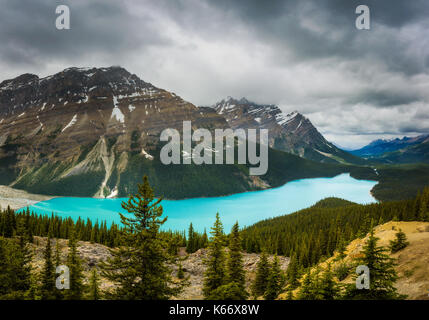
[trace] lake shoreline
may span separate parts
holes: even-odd
[[[226,196],[172,200],[164,199],[162,205],[168,217],[167,229],[185,230],[191,221],[196,230],[202,231],[212,225],[214,216],[218,211],[222,216],[224,226],[227,230],[238,220],[243,225],[250,225],[261,220],[291,213],[306,208],[327,197],[336,197],[362,204],[374,203],[378,201],[371,195],[370,190],[378,181],[368,181],[354,179],[347,172],[332,178],[312,178],[295,180],[287,183],[280,187],[272,188],[260,191],[250,191]],[[128,198],[107,199],[103,198],[65,197],[58,197],[29,207],[31,210],[39,214],[48,214],[54,212],[59,216],[66,218],[70,217],[74,220],[80,219],[89,219],[93,221],[106,221],[108,225],[113,222],[118,223],[119,219],[117,213],[121,212],[126,215],[120,204]]]
[[[6,209],[9,205],[11,209],[20,210],[28,206],[36,205],[39,202],[51,200],[57,198],[82,198],[77,196],[69,196],[47,195],[33,194],[21,189],[16,189],[8,186],[0,185],[0,208]],[[322,177],[304,178],[288,181],[280,186],[264,188],[257,190],[250,190],[246,191],[214,196],[195,197],[175,199],[167,198],[163,198],[163,200],[176,201],[196,199],[215,198],[219,198],[228,197],[239,194],[244,194],[256,192],[260,192],[272,190],[284,187],[287,183],[297,182],[309,179],[331,179],[345,174],[350,176],[350,173],[344,172],[346,173],[341,173],[332,177]],[[86,197],[88,198],[105,200],[126,199],[129,197],[117,197],[107,198],[95,197]],[[378,203],[379,201],[375,196],[372,188],[369,193]],[[359,181],[378,182],[377,180],[355,179]]]
[[[8,186],[0,185],[0,208],[5,209],[9,206],[12,210],[18,210],[30,206],[37,204],[39,202],[50,200],[58,197],[54,196],[41,195],[29,193],[23,190],[13,188]]]

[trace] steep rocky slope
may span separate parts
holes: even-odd
[[[311,160],[330,163],[345,163],[364,164],[365,161],[342,150],[326,140],[313,125],[310,120],[297,111],[286,114],[276,105],[263,105],[252,102],[244,98],[239,100],[229,97],[217,103],[213,106],[219,115],[223,115],[233,129],[243,128],[244,129],[269,129],[269,145],[273,148],[291,153]]]

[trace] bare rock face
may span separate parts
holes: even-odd
[[[323,162],[355,162],[360,160],[339,149],[334,145],[326,140],[313,125],[310,120],[297,111],[286,114],[276,105],[262,105],[251,102],[244,98],[239,100],[229,97],[213,105],[218,114],[223,115],[233,129],[269,129],[269,146],[275,149],[288,152],[311,160]]]

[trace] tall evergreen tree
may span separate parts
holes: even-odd
[[[394,285],[398,277],[394,268],[395,264],[394,259],[390,258],[386,253],[387,251],[384,247],[377,246],[378,238],[374,236],[374,229],[372,229],[368,239],[362,250],[362,257],[358,257],[355,261],[356,266],[360,265],[367,266],[370,272],[370,289],[357,289],[355,282],[347,286],[345,298],[350,299],[400,299],[405,297],[400,295],[399,295]],[[353,274],[354,281],[356,281],[357,275]]]
[[[93,268],[91,272],[91,275],[89,280],[88,297],[91,300],[100,300],[101,298],[100,286],[99,282],[99,278],[98,273],[96,268]]]
[[[257,267],[255,279],[252,285],[252,295],[256,298],[257,298],[264,295],[267,287],[267,283],[270,272],[270,266],[266,252],[265,253],[265,249],[261,254],[259,260],[257,264]]]
[[[164,300],[176,295],[183,289],[183,284],[177,283],[172,280],[170,263],[172,263],[172,257],[168,254],[167,245],[158,231],[168,218],[162,218],[163,208],[160,204],[162,198],[156,200],[152,189],[149,184],[148,178],[144,176],[143,183],[138,185],[138,190],[136,194],[130,196],[127,202],[123,202],[122,207],[131,215],[127,216],[120,213],[121,220],[123,227],[120,240],[123,245],[118,248],[111,250],[112,258],[102,265],[104,277],[116,284],[116,288],[108,297],[129,300]]]
[[[70,275],[70,289],[65,292],[67,299],[72,300],[78,300],[82,299],[84,290],[83,280],[84,276],[83,275],[83,271],[80,258],[77,252],[77,241],[75,232],[73,229],[70,240],[68,241],[69,249],[67,260],[67,265],[69,269]]]
[[[186,250],[189,253],[194,253],[197,249],[197,241],[195,232],[193,228],[193,224],[191,222],[188,231],[188,238]]]
[[[54,298],[55,280],[55,269],[52,260],[51,239],[52,238],[48,237],[45,249],[44,256],[44,265],[41,276],[41,283],[42,283],[41,287],[42,299],[46,300]]]
[[[333,273],[332,273],[330,264],[328,264],[327,268],[326,268],[321,277],[320,282],[318,288],[318,293],[320,297],[320,299],[325,300],[330,300],[337,299],[339,296],[340,289],[337,283],[334,279]]]
[[[55,264],[55,268],[61,265],[61,251],[59,241],[59,239],[56,239],[55,254],[55,258],[54,262]]]
[[[395,253],[403,249],[409,245],[409,243],[407,240],[406,234],[401,230],[399,230],[395,235],[395,239],[390,241],[390,245],[389,247],[391,251],[391,253]]]
[[[286,273],[286,278],[291,289],[295,288],[299,285],[298,278],[299,276],[298,271],[299,273],[298,267],[299,269],[296,252],[294,253],[291,258]]]
[[[237,221],[233,226],[231,232],[230,236],[229,249],[229,254],[227,264],[227,279],[228,283],[236,283],[239,292],[241,292],[240,300],[243,300],[247,298],[248,294],[245,287],[245,271],[243,265],[243,260],[241,250],[241,239],[239,231],[239,226]]]
[[[9,292],[11,288],[11,285],[9,277],[10,269],[7,258],[8,253],[7,252],[7,241],[2,237],[0,237],[0,298],[1,298]]]
[[[316,299],[315,290],[315,273],[311,273],[311,268],[308,268],[308,269],[307,273],[303,276],[301,285],[298,292],[297,297],[297,299],[302,300],[314,300]]]
[[[216,215],[216,220],[213,227],[211,229],[211,233],[212,237],[209,246],[209,255],[205,263],[207,267],[204,277],[203,293],[205,298],[208,299],[212,295],[213,291],[225,284],[226,280],[225,260],[226,260],[223,246],[224,242],[223,226],[218,213]]]
[[[279,260],[277,255],[275,255],[274,259],[271,265],[271,267],[268,278],[266,290],[264,296],[265,300],[272,300],[276,299],[281,292],[283,288],[285,283],[285,279],[280,268]]]
[[[15,241],[15,239],[4,239],[0,237],[0,295],[0,299],[6,299],[19,300],[26,299],[30,288],[31,268],[30,262],[31,256],[27,245],[20,242]]]
[[[337,260],[342,260],[346,257],[346,253],[347,244],[344,238],[341,238],[339,242],[339,244],[337,248],[338,256],[337,255]]]
[[[55,277],[56,279],[57,273],[56,275],[56,270],[58,266],[62,265],[61,258],[61,249],[59,239],[57,238],[55,242],[56,242],[55,247],[54,267]],[[60,300],[64,298],[64,293],[63,291],[58,289],[55,287],[54,291],[56,300]]]

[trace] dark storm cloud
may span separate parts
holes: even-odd
[[[399,0],[391,1],[369,0],[365,1],[357,0],[300,1],[296,0],[274,1],[242,0],[230,1],[226,0],[208,1],[213,5],[233,12],[250,28],[260,35],[260,41],[267,41],[280,47],[287,47],[294,51],[296,60],[307,59],[315,59],[336,57],[351,60],[358,59],[364,56],[380,60],[388,64],[391,69],[408,74],[413,74],[421,72],[422,68],[428,69],[429,51],[420,52],[418,57],[408,50],[410,43],[398,37],[401,28],[407,25],[420,22],[424,22],[429,14],[429,6],[426,0],[407,1]],[[356,7],[362,4],[368,5],[371,11],[372,31],[368,32],[362,32],[357,30],[354,23],[357,16],[355,12]],[[306,28],[305,21],[310,22],[315,28]]]
[[[0,81],[25,72],[47,75],[71,66],[95,66],[122,65],[145,80],[177,93],[195,104],[208,105],[227,95],[244,96],[257,102],[278,104],[286,111],[298,110],[307,115],[322,132],[341,145],[362,144],[377,134],[401,134],[407,132],[422,133],[429,128],[428,108],[429,104],[429,20],[429,3],[425,0],[270,0],[57,0],[0,0]],[[55,7],[60,4],[70,5],[71,13],[71,30],[59,31],[55,28]],[[369,5],[371,12],[371,31],[362,31],[355,29],[355,8],[361,4]]]
[[[366,90],[358,95],[357,95],[346,101],[351,104],[362,103],[372,105],[375,107],[395,107],[401,105],[406,105],[415,102],[420,102],[419,97],[414,94],[407,92],[382,91]]]
[[[2,0],[0,14],[0,38],[2,42],[0,49],[0,56],[3,63],[16,64],[34,64],[43,63],[53,58],[64,60],[88,54],[105,53],[114,54],[139,48],[143,42],[146,46],[165,43],[165,39],[156,33],[150,17],[142,16],[138,19],[132,17],[132,13],[126,11],[122,1],[111,1],[93,0],[89,1],[77,0],[72,1],[32,0]],[[61,4],[69,5],[71,13],[71,29],[60,31],[55,28],[55,21],[57,16],[55,12],[56,7]],[[138,31],[144,29],[144,34]]]

